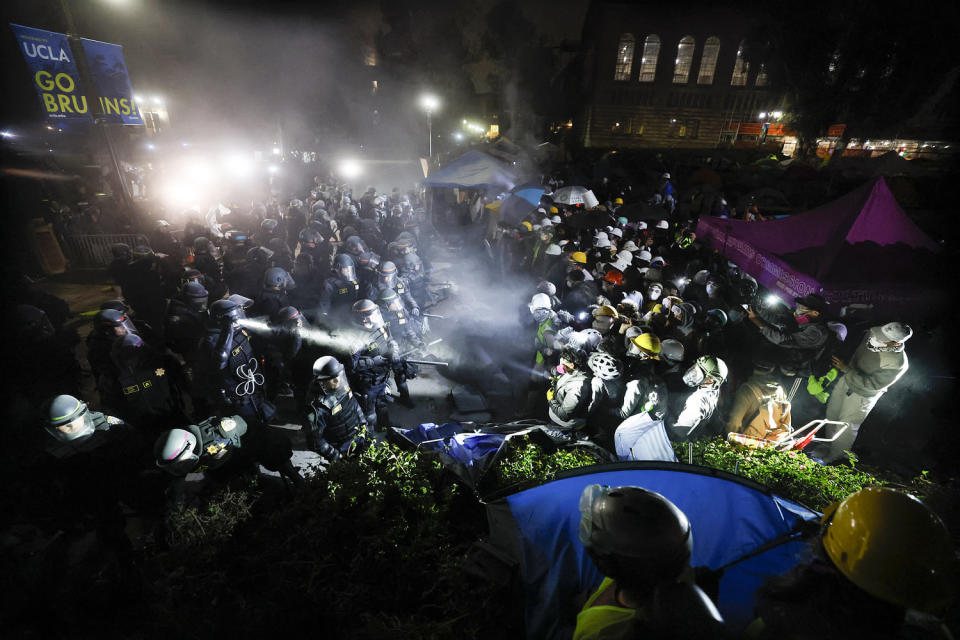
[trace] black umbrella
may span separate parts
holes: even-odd
[[[626,217],[630,222],[667,219],[669,214],[666,208],[661,206],[652,206],[642,202],[635,202],[621,207],[615,212],[616,217]]]

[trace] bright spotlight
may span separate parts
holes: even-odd
[[[461,141],[465,138],[463,134],[459,132],[454,132],[453,136],[456,140]]]
[[[153,96],[152,99],[152,103],[159,106],[163,104],[164,100],[161,96]]]
[[[146,149],[151,150],[151,151],[156,149],[154,148],[156,148],[154,144],[149,142],[145,144]]]
[[[135,94],[133,97],[135,102],[140,103],[144,102],[146,100],[143,96],[139,94]]]
[[[280,155],[281,153],[281,149],[278,147],[273,147],[272,149],[272,153],[275,155]]]
[[[779,119],[783,116],[783,112],[781,111],[775,111],[771,114],[774,119]]]
[[[766,118],[767,114],[766,112],[760,112],[759,114],[759,118],[762,119]]]
[[[440,105],[439,99],[435,96],[431,94],[425,94],[421,96],[420,101],[421,106],[427,111],[430,112],[436,111]]]
[[[275,174],[279,173],[279,167],[276,165],[269,165],[268,168],[268,172],[271,174]]]
[[[253,168],[253,160],[245,154],[239,153],[228,154],[224,159],[224,166],[232,175],[239,177],[244,177],[250,174]]]
[[[360,175],[363,170],[361,164],[355,160],[351,159],[343,161],[340,165],[339,172],[344,178],[351,179]]]
[[[182,183],[170,183],[162,190],[163,198],[169,205],[179,207],[188,207],[197,205],[199,202],[199,190],[193,185]]]
[[[1,131],[0,132],[0,136],[2,136],[2,138],[7,139],[15,137],[15,134],[9,131],[5,130]]]
[[[211,182],[215,177],[215,172],[213,166],[206,160],[199,158],[193,158],[184,165],[183,182],[195,184],[205,184]]]
[[[770,294],[765,297],[765,304],[768,306],[772,306],[780,303],[781,301],[779,297],[772,294]]]

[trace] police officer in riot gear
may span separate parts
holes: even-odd
[[[267,398],[274,403],[278,395],[289,396],[293,395],[291,384],[291,365],[301,350],[303,343],[303,330],[311,327],[300,311],[292,306],[286,306],[270,315],[270,335],[266,339],[262,348],[267,375]]]
[[[212,327],[208,330],[205,342],[207,374],[211,385],[216,391],[225,410],[239,414],[245,418],[266,421],[274,417],[275,409],[265,398],[265,378],[258,355],[250,341],[250,335],[240,324],[246,317],[243,305],[249,305],[249,299],[234,295],[213,303],[210,310]]]
[[[350,254],[342,253],[335,258],[333,273],[325,280],[320,301],[320,312],[325,315],[342,313],[360,297],[360,287],[357,277],[355,263]]]
[[[127,335],[138,333],[129,317],[125,312],[114,309],[102,309],[94,316],[92,329],[86,340],[88,362],[90,363],[93,376],[99,387],[102,376],[113,377],[116,373],[116,368],[111,357],[111,351],[114,341]]]
[[[289,299],[288,292],[297,286],[287,271],[279,267],[270,267],[265,271],[261,290],[253,308],[253,316],[259,316],[263,315],[271,317],[282,308],[289,305]]]
[[[343,366],[334,356],[322,356],[313,363],[313,381],[303,426],[307,439],[307,446],[332,461],[355,454],[365,446],[365,435],[367,428],[367,420],[346,380]]]
[[[393,361],[398,353],[398,346],[391,338],[378,306],[370,299],[363,299],[356,302],[352,308],[355,320],[365,330],[352,349],[349,375],[352,385],[360,396],[368,424],[382,431],[389,425],[386,388],[389,376],[392,370]]]
[[[375,289],[368,290],[369,293],[374,293],[383,287],[387,287],[395,290],[405,307],[413,317],[419,317],[421,313],[418,303],[414,298],[407,284],[406,279],[399,277],[398,270],[395,264],[390,261],[385,261],[380,265]]]
[[[185,386],[181,366],[171,357],[165,357],[155,353],[136,334],[129,334],[114,341],[111,356],[115,365],[115,376],[101,388],[102,402],[112,408],[127,421],[141,428],[158,430],[167,424],[185,421],[181,390]]]

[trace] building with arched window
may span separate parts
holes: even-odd
[[[744,57],[746,36],[753,29],[749,14],[721,5],[698,4],[696,12],[687,7],[649,1],[630,3],[594,0],[586,16],[581,47],[585,64],[582,80],[586,98],[581,115],[573,118],[573,133],[586,147],[714,147],[726,141],[745,138],[744,132],[756,130],[757,134],[745,134],[756,143],[761,136],[760,114],[781,112],[783,102],[775,84],[761,64],[750,65]],[[771,123],[765,131],[780,131]]]

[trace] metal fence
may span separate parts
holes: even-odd
[[[95,235],[72,235],[64,237],[64,250],[73,268],[102,268],[108,266],[113,259],[111,245],[122,242],[132,248],[138,245],[151,246],[146,236],[141,234],[97,234]]]

